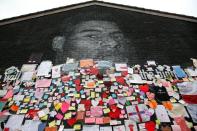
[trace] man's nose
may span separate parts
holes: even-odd
[[[100,43],[100,46],[108,48],[116,48],[117,47],[119,43],[109,36],[104,36],[99,43]]]

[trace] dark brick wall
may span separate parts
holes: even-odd
[[[20,66],[21,64],[26,62],[32,52],[43,52],[44,54],[43,59],[49,59],[54,60],[54,53],[51,48],[52,39],[56,36],[61,34],[62,23],[65,18],[73,18],[73,24],[84,19],[84,17],[89,17],[85,14],[92,15],[92,18],[104,19],[116,22],[120,26],[124,33],[130,40],[132,44],[128,46],[134,46],[136,50],[135,55],[130,52],[129,64],[142,64],[146,62],[146,60],[152,59],[162,64],[187,64],[190,62],[189,57],[197,57],[197,23],[193,23],[184,21],[167,18],[145,14],[121,10],[98,6],[91,6],[88,7],[60,13],[41,17],[7,25],[0,26],[0,69],[13,65]],[[67,23],[68,25],[71,23]]]

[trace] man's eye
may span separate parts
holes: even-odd
[[[97,36],[95,35],[87,35],[84,37],[93,38],[97,38]]]
[[[111,36],[113,37],[112,38],[115,40],[122,40],[124,36],[121,34],[115,34]]]

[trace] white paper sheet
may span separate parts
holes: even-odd
[[[156,109],[155,110],[157,118],[158,120],[159,118],[160,122],[170,122],[170,120],[167,112],[164,106],[162,105],[158,105]]]
[[[10,131],[21,130],[21,126],[24,118],[24,115],[14,115],[10,116],[5,126],[5,127],[10,129]]]
[[[84,125],[83,127],[83,131],[99,131],[99,125]]]
[[[128,69],[127,64],[123,63],[116,63],[115,65],[116,71],[127,71]]]
[[[52,68],[52,62],[50,61],[42,61],[38,68],[37,72],[37,76],[48,76]]]
[[[32,79],[34,72],[23,72],[21,79],[21,81],[28,81],[32,80]]]
[[[112,131],[112,126],[106,126],[104,127],[100,127],[100,131]]]
[[[25,120],[25,123],[22,127],[22,131],[37,131],[38,129],[38,127],[41,122],[36,120],[37,121],[33,120]]]

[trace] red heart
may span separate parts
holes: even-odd
[[[73,126],[76,122],[76,118],[72,118],[68,120],[67,121],[67,122],[69,126]]]
[[[75,81],[74,79],[74,83],[77,85],[80,85],[80,79],[76,79]]]
[[[139,87],[140,91],[146,92],[145,93],[149,91],[149,86],[147,85],[140,85]]]
[[[145,124],[145,128],[149,131],[154,131],[155,129],[156,124],[152,121],[147,122]]]
[[[108,96],[109,95],[105,92],[102,93],[102,98],[107,98]]]
[[[122,73],[121,71],[122,76],[124,76],[124,77],[128,75],[128,71],[123,71]]]
[[[76,85],[76,90],[79,92],[83,87],[80,85]]]
[[[109,116],[113,119],[119,119],[120,113],[121,115],[121,110],[117,108],[115,112],[112,112],[112,110],[109,114]]]
[[[99,106],[103,106],[104,103],[101,99],[99,102]]]

